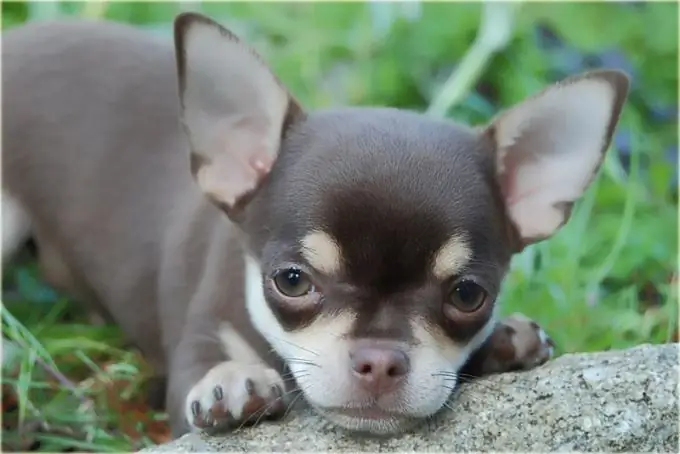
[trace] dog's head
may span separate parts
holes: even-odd
[[[564,81],[504,112],[484,128],[472,128],[391,108],[351,108],[305,113],[258,56],[217,23],[193,14],[179,16],[175,31],[183,120],[191,145],[191,169],[199,186],[241,229],[251,255],[248,261],[248,308],[254,324],[287,363],[308,401],[330,420],[349,428],[377,433],[395,432],[442,409],[454,386],[457,372],[494,329],[497,296],[512,254],[555,233],[568,219],[572,205],[594,179],[615,127],[629,86],[626,75],[602,70]]]

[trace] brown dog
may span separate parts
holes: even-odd
[[[120,326],[161,375],[168,375],[167,403],[175,436],[192,428],[225,427],[262,415],[279,416],[288,397],[283,374],[290,372],[309,404],[331,421],[349,429],[387,435],[404,431],[443,408],[462,372],[478,375],[535,367],[552,355],[551,341],[535,323],[520,315],[498,321],[496,300],[511,257],[531,243],[548,238],[567,221],[571,207],[597,173],[627,95],[628,77],[616,71],[599,71],[566,80],[504,112],[488,125],[477,129],[390,108],[346,108],[308,113],[296,102],[258,56],[223,27],[197,14],[182,14],[175,23],[175,48],[126,25],[102,22],[64,21],[32,24],[4,33],[2,50],[3,76],[3,261],[11,256],[29,236],[34,237],[45,278],[55,287],[95,306]]]

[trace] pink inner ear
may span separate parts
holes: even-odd
[[[499,177],[501,184],[502,190],[506,203],[509,208],[523,201],[523,199],[536,195],[541,189],[537,186],[523,186],[523,191],[519,192],[518,177],[518,165],[513,161],[508,160],[511,162],[506,163],[505,173]]]
[[[582,155],[578,153],[555,152],[548,146],[533,140],[523,140],[509,148],[500,156],[498,180],[505,202],[508,215],[524,240],[531,242],[551,236],[566,220],[568,213],[563,206],[576,200],[583,192],[597,167],[597,153],[590,155]],[[527,146],[532,142],[536,143],[532,147],[552,151],[539,157],[527,151]]]
[[[255,155],[250,158],[249,163],[253,169],[257,172],[259,178],[263,177],[270,172],[272,166],[274,162],[272,158],[265,154],[261,153]]]
[[[569,215],[569,206],[582,196],[600,165],[607,141],[611,132],[611,121],[617,98],[615,88],[605,79],[592,76],[553,86],[541,94],[514,107],[499,117],[494,124],[493,136],[497,147],[497,178],[504,197],[508,213],[522,238],[530,241],[551,236],[566,222]]]
[[[504,154],[501,159],[503,161],[499,163],[499,168],[502,169],[498,176],[498,180],[500,185],[502,194],[505,200],[507,206],[511,206],[518,202],[522,198],[517,193],[517,173],[518,167],[516,160],[509,156],[513,156],[512,151],[506,150],[502,151],[498,151]]]
[[[532,241],[539,238],[548,237],[562,223],[560,210],[553,205],[554,189],[548,180],[552,180],[548,176],[554,169],[550,159],[541,161],[540,157],[533,154],[530,150],[550,150],[549,141],[544,141],[545,137],[537,134],[525,133],[522,137],[518,137],[514,143],[503,150],[499,150],[498,180],[506,206],[508,215],[524,240]],[[554,175],[558,181],[560,176]]]
[[[198,182],[206,194],[226,207],[231,208],[238,204],[242,197],[250,193],[258,187],[262,180],[270,171],[274,162],[274,157],[268,153],[266,140],[264,135],[258,134],[253,124],[249,123],[242,123],[235,127],[229,125],[220,130],[219,134],[215,139],[213,146],[224,151],[200,167],[197,176]]]

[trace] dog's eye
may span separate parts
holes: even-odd
[[[484,306],[489,296],[485,289],[471,280],[462,280],[457,282],[453,285],[452,290],[449,295],[449,303],[455,307],[459,312],[470,313],[475,312]]]
[[[274,283],[280,293],[287,297],[295,298],[304,296],[314,291],[314,287],[310,280],[304,272],[296,268],[288,268],[277,273],[274,277]]]

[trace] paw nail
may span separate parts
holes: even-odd
[[[245,387],[248,394],[252,396],[253,395],[255,394],[255,385],[252,379],[247,379],[245,383]]]
[[[220,401],[223,399],[223,389],[218,384],[213,390],[213,395],[215,399],[215,400]]]
[[[278,385],[274,385],[272,388],[272,392],[275,397],[275,398],[279,399],[282,397],[283,393],[281,387]]]
[[[199,402],[197,401],[193,401],[191,405],[191,407],[192,413],[194,417],[198,417],[201,411],[201,407]]]

